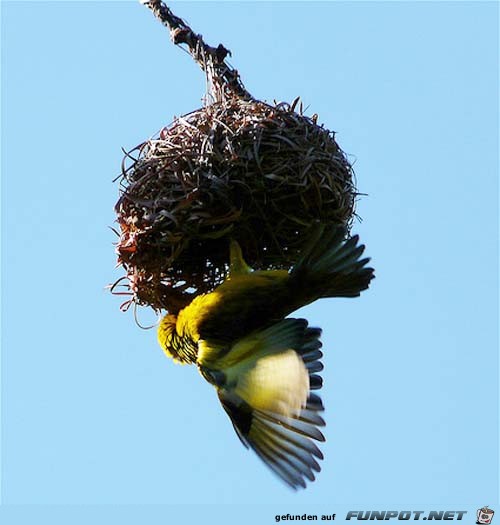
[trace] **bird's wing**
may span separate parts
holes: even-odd
[[[360,236],[356,235],[345,240],[346,230],[341,227],[327,228],[320,226],[312,233],[310,241],[303,251],[301,257],[290,273],[290,285],[297,290],[304,290],[304,295],[297,295],[299,302],[293,306],[297,308],[321,297],[358,297],[363,290],[367,289],[374,276],[374,269],[367,266],[370,259],[361,257],[365,249],[364,245],[358,244]]]
[[[320,400],[316,396],[312,397],[301,417],[290,418],[263,411],[255,410],[240,399],[230,395],[226,392],[219,392],[219,398],[224,409],[231,419],[236,432],[243,444],[247,447],[252,448],[268,467],[288,485],[294,489],[307,486],[304,477],[313,482],[315,478],[314,472],[319,472],[321,468],[317,460],[323,459],[323,455],[313,440],[324,441],[324,437],[317,427],[323,426],[324,422],[317,412],[323,409]],[[308,414],[313,416],[314,422],[309,421]],[[314,404],[317,400],[319,404]]]
[[[184,310],[183,315],[196,320],[197,331],[200,339],[231,346],[237,341],[258,329],[271,324],[284,317],[284,306],[290,302],[289,291],[285,285],[288,278],[287,272],[272,271],[265,273],[255,272],[248,274],[239,274],[228,279],[211,293],[199,299],[195,299],[192,304]]]
[[[324,441],[324,437],[318,427],[324,426],[324,419],[319,415],[323,410],[322,400],[310,390],[321,389],[322,379],[316,373],[322,370],[319,329],[307,328],[307,321],[299,319],[285,319],[269,328],[253,334],[241,342],[222,360],[218,369],[223,382],[217,388],[220,401],[229,416],[238,435],[245,446],[252,448],[270,469],[292,488],[305,487],[305,478],[313,481],[320,468],[317,459],[322,459],[323,455],[313,440]]]
[[[362,257],[365,246],[359,244],[359,236],[354,236],[347,240],[344,239],[345,233],[342,228],[317,228],[311,238],[311,242],[304,250],[300,259],[290,272],[283,270],[265,270],[246,273],[238,246],[234,243],[232,261],[234,269],[229,278],[211,293],[197,300],[184,310],[186,316],[194,320],[199,338],[211,344],[214,349],[223,347],[227,350],[233,344],[255,330],[271,325],[301,307],[323,297],[355,297],[368,287],[374,276],[374,269],[368,266],[369,259]]]

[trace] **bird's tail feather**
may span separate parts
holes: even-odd
[[[367,258],[360,259],[366,246],[358,245],[359,239],[357,235],[345,240],[346,231],[343,227],[327,228],[322,225],[316,228],[312,235],[309,243],[291,273],[294,285],[299,285],[310,293],[310,301],[323,297],[358,297],[363,290],[367,289],[371,280],[374,276],[374,269],[366,266],[371,259]]]

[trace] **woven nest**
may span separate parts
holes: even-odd
[[[172,125],[162,130],[159,137],[145,142],[126,155],[121,180],[121,195],[116,205],[117,220],[121,230],[117,250],[119,261],[125,268],[130,302],[175,312],[192,300],[193,296],[210,291],[223,280],[227,269],[230,237],[239,241],[248,264],[256,268],[288,268],[297,258],[308,237],[308,230],[317,222],[342,225],[349,229],[353,217],[356,194],[351,166],[334,139],[334,133],[316,124],[316,120],[295,112],[295,107],[284,103],[274,106],[258,101],[234,97],[208,106],[175,120]]]

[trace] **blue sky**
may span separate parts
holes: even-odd
[[[362,509],[405,505],[477,508],[498,503],[498,5],[493,2],[174,2],[170,6],[210,43],[227,46],[248,90],[258,99],[291,101],[298,95],[325,126],[336,131],[338,142],[355,163],[359,191],[366,193],[357,206],[362,222],[354,224],[378,273],[372,289],[357,300],[324,300],[298,312],[324,329],[326,430],[324,470],[306,491],[291,493],[239,442],[213,391],[192,367],[175,366],[161,354],[154,331],[141,331],[104,287],[122,274],[114,268],[113,208],[119,189],[111,180],[120,172],[121,147],[132,148],[178,116],[200,106],[205,87],[203,74],[188,56],[170,43],[166,31],[139,2],[2,2],[2,504],[98,505],[115,504],[168,505],[144,509],[150,517],[175,515],[231,523],[229,508],[243,521],[257,514],[265,524],[276,514],[315,508],[328,514],[354,505]],[[146,311],[138,313],[146,324],[154,318]],[[22,522],[22,507],[9,518]],[[230,503],[252,507],[226,507]]]

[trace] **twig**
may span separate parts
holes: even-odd
[[[253,98],[244,86],[237,71],[225,61],[226,57],[231,55],[230,51],[220,44],[216,47],[209,46],[203,40],[202,35],[194,33],[191,29],[182,19],[178,17],[160,0],[139,0],[142,4],[149,8],[160,22],[169,29],[171,38],[175,45],[187,44],[187,50],[195,61],[207,75],[212,85],[213,94],[217,100],[233,95],[249,100]]]

